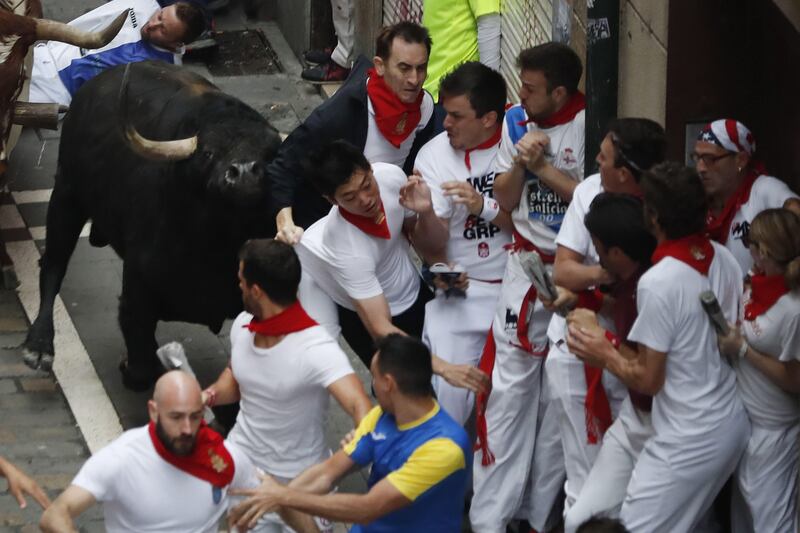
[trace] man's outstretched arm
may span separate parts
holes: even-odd
[[[39,526],[44,533],[67,533],[78,532],[74,525],[74,518],[96,503],[94,496],[88,491],[76,485],[70,485],[45,511],[40,520]]]

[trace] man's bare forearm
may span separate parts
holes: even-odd
[[[568,175],[552,165],[546,164],[536,172],[537,177],[563,200],[568,202],[572,200],[573,193],[577,185],[576,181]]]
[[[493,186],[493,194],[502,209],[511,212],[518,207],[524,186],[525,176],[525,168],[518,164],[514,164],[509,171],[502,173],[496,175]]]
[[[227,366],[222,372],[214,384],[209,387],[215,391],[214,405],[225,405],[234,403],[240,400],[240,393],[238,385],[233,375],[231,367]]]

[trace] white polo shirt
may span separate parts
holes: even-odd
[[[285,478],[294,478],[304,470],[326,458],[330,452],[325,443],[324,430],[330,397],[327,387],[353,372],[351,365],[336,341],[319,325],[286,335],[278,344],[270,348],[259,348],[254,345],[255,334],[243,327],[253,319],[251,314],[243,311],[233,323],[231,330],[231,367],[240,391],[240,408],[236,423],[226,439],[244,450],[256,465],[267,472]]]
[[[751,347],[761,353],[782,362],[800,361],[800,296],[795,292],[788,292],[763,314],[750,321],[742,319],[741,323],[742,331]],[[762,372],[746,359],[739,361],[736,368],[737,381],[742,398],[753,425],[774,429],[785,428],[800,422],[800,403],[797,395],[789,394],[779,387]],[[749,290],[745,295],[745,300],[749,300]]]
[[[569,202],[564,200],[537,179],[526,179],[519,204],[512,214],[515,228],[522,236],[546,253],[555,253],[555,239],[568,206]],[[585,132],[585,111],[581,110],[570,122],[547,129],[542,129],[531,122],[526,125],[527,131],[541,131],[551,138],[544,157],[554,166],[578,182],[583,179]],[[507,116],[503,126],[503,135],[497,158],[496,171],[500,173],[509,171],[518,152],[511,140],[508,123],[511,117]]]
[[[748,248],[743,245],[742,239],[748,232],[753,219],[763,210],[782,207],[789,198],[799,198],[785,183],[771,176],[761,175],[754,181],[748,201],[740,207],[733,219],[727,239],[726,246],[738,261],[744,276],[752,268],[753,262]]]
[[[374,108],[368,96],[367,98],[368,116],[368,125],[366,142],[364,148],[364,155],[370,163],[383,162],[403,167],[414,143],[417,134],[427,126],[433,114],[434,104],[432,97],[428,92],[423,90],[423,98],[420,106],[421,118],[419,123],[413,132],[397,147],[390,143],[379,130],[376,122]]]
[[[356,310],[351,300],[359,300],[384,295],[389,305],[392,316],[397,316],[409,308],[416,300],[419,290],[420,278],[409,254],[409,244],[402,232],[403,223],[406,217],[415,216],[413,212],[406,209],[399,204],[399,190],[407,181],[407,177],[400,167],[384,163],[373,163],[372,169],[379,188],[391,237],[384,239],[367,234],[343,218],[337,206],[333,207],[327,216],[319,220],[306,230],[296,250],[301,261],[304,276],[309,275],[337,304],[350,310]]]
[[[158,532],[162,533],[185,532],[210,533],[218,531],[219,521],[228,508],[227,488],[253,488],[259,484],[255,468],[245,453],[234,445],[225,444],[236,466],[232,483],[224,489],[215,489],[212,484],[180,470],[164,460],[155,449],[148,431],[148,426],[144,426],[128,431],[88,459],[71,483],[91,493],[96,500],[104,504],[104,526],[107,532],[116,533]]]
[[[736,412],[739,401],[733,369],[724,361],[718,350],[715,331],[699,300],[699,295],[710,288],[716,296],[728,322],[735,322],[742,288],[741,272],[736,261],[726,248],[714,241],[714,256],[707,276],[702,275],[692,267],[672,257],[666,257],[653,266],[640,278],[637,290],[638,316],[628,336],[629,340],[666,354],[666,373],[663,388],[654,396],[652,414],[653,426],[661,441],[673,439],[679,442],[682,437],[707,435]]]
[[[440,219],[449,219],[449,239],[447,245],[447,258],[464,267],[470,277],[485,280],[496,280],[502,278],[507,258],[507,250],[503,247],[511,241],[510,234],[483,218],[470,215],[465,205],[455,203],[450,196],[444,194],[441,185],[449,181],[468,182],[483,196],[493,198],[493,187],[495,175],[495,163],[498,146],[470,152],[470,171],[465,164],[465,150],[453,150],[446,132],[442,132],[423,146],[416,158],[415,166],[430,188],[435,213]]]

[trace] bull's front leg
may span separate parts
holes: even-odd
[[[136,391],[143,391],[149,389],[164,371],[156,356],[157,343],[155,339],[155,331],[158,319],[156,312],[155,297],[137,271],[126,262],[123,268],[123,286],[119,309],[119,321],[127,351],[127,358],[120,363],[123,384],[126,388]]]

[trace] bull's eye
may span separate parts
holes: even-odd
[[[210,161],[214,157],[214,153],[212,151],[206,150],[207,151],[203,151],[203,157],[206,161]]]

